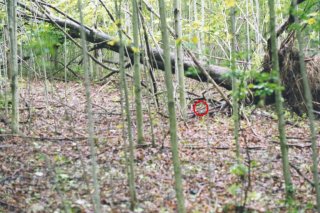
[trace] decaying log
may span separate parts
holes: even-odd
[[[81,24],[73,19],[62,19],[51,14],[49,18],[45,15],[37,10],[35,10],[23,3],[19,2],[18,1],[18,5],[33,14],[35,18],[44,21],[48,23],[56,24],[63,28],[65,27],[68,29],[68,33],[74,38],[80,38]],[[104,48],[115,52],[119,52],[120,45],[117,38],[115,38],[105,33],[89,27],[84,26],[84,31],[86,36],[86,40],[91,43],[95,44],[96,48]],[[220,66],[212,65],[205,65],[205,63],[200,63],[206,70],[213,79],[221,86],[227,89],[231,89],[231,82],[222,76],[230,71],[229,68]],[[189,78],[194,79],[200,81],[206,81],[208,80],[205,74],[198,70],[192,59],[186,58],[184,61],[185,76]],[[150,63],[153,68],[164,71],[163,51],[160,49],[151,48],[151,52],[152,56],[150,59]],[[134,49],[132,45],[125,45],[125,55],[131,59],[133,58]],[[173,53],[171,54],[172,68],[172,72],[175,72],[174,64],[175,58]],[[192,72],[188,72],[189,69],[196,70],[197,73]],[[141,63],[143,63],[143,55],[141,55]],[[47,2],[44,6],[48,5]],[[50,7],[53,8],[52,4]]]

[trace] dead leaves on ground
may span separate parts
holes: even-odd
[[[21,112],[22,119],[30,117],[30,123],[22,124],[22,130],[30,138],[12,137],[4,137],[0,146],[0,211],[19,211],[52,212],[64,209],[64,205],[69,205],[77,212],[92,212],[92,204],[90,196],[92,181],[90,177],[90,156],[89,147],[86,140],[86,122],[84,90],[80,84],[68,83],[65,100],[64,84],[59,83],[50,91],[48,99],[49,106],[45,105],[44,91],[35,82],[31,88],[31,95],[27,97],[27,91],[22,91],[22,97],[30,104],[32,115],[27,109]],[[234,163],[234,149],[231,124],[231,119],[223,114],[214,117],[206,117],[203,121],[196,118],[190,119],[186,124],[179,122],[180,157],[182,165],[186,203],[189,212],[208,212],[235,211],[237,198],[230,194],[230,187],[239,180],[230,173],[230,168]],[[120,114],[119,94],[117,90],[93,86],[93,109],[94,113],[97,151],[102,204],[105,212],[128,212],[129,200],[125,163],[125,154],[126,146],[122,139],[122,124]],[[250,195],[247,204],[249,210],[259,212],[272,211],[279,208],[285,210],[283,202],[283,182],[279,147],[270,141],[277,140],[277,122],[258,115],[250,126],[244,121],[240,141],[243,148],[246,140],[254,166],[252,166]],[[168,130],[167,121],[158,115],[155,133],[158,147],[149,146],[137,147],[135,151],[136,175],[136,183],[139,202],[136,212],[174,212],[176,207],[169,138],[164,136]],[[306,208],[315,202],[313,188],[298,174],[292,169],[293,179],[300,208]],[[290,160],[311,180],[311,151],[309,147],[302,148],[290,147]],[[302,139],[293,143],[306,143],[308,128],[288,126],[288,134]],[[148,116],[145,121],[147,143],[151,143]],[[47,138],[42,141],[35,138]]]

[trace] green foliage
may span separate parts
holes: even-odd
[[[248,200],[251,201],[257,200],[261,199],[261,195],[262,197],[261,193],[254,191],[253,192],[249,192],[248,195]]]
[[[305,121],[307,117],[307,115],[305,113],[300,116],[301,115],[298,115],[294,112],[288,111],[290,110],[285,110],[284,113],[285,120],[289,122],[299,126],[304,126],[305,124],[306,126]]]
[[[278,89],[280,90],[280,91],[284,89],[283,87],[278,87],[276,83],[274,83],[275,81],[275,77],[274,73],[258,72],[251,72],[251,78],[253,78],[254,79],[256,83],[254,84],[252,83],[248,85],[249,90],[250,89],[254,89],[256,97],[257,96],[259,96],[264,97],[273,94],[274,91]]]
[[[59,188],[62,192],[65,192],[75,188],[78,188],[79,186],[77,184],[67,172],[59,168],[58,168],[56,170],[55,168],[56,175],[55,177],[56,181],[55,188]]]
[[[233,184],[227,189],[228,191],[228,192],[234,196],[236,196],[240,194],[241,190],[241,185],[239,184]]]
[[[289,30],[303,30],[308,36],[310,40],[311,41],[308,41],[310,46],[315,46],[320,44],[319,41],[318,33],[320,32],[320,16],[317,5],[319,1],[311,0],[306,5],[299,7],[299,10],[296,10],[292,11],[292,14],[298,17],[300,21],[300,24],[292,24],[289,28]]]
[[[11,93],[7,92],[7,94],[3,93],[0,93],[0,108],[5,108],[7,104],[8,107],[11,107],[12,103],[11,98]],[[5,95],[7,97],[7,101],[5,97]]]
[[[245,164],[238,163],[234,165],[230,168],[230,173],[239,177],[243,177],[247,175],[248,174],[248,170],[247,166],[243,165]]]
[[[301,204],[300,206],[298,200],[296,200],[293,198],[288,198],[290,199],[281,200],[280,199],[279,204],[284,205],[287,209],[288,212],[296,213],[303,212],[302,209]]]
[[[5,11],[4,7],[0,7],[0,29],[2,29],[3,25],[4,25],[7,18],[6,9]]]
[[[312,202],[308,202],[306,205],[305,210],[313,210],[314,208],[314,204]]]
[[[189,67],[188,70],[185,71],[185,76],[190,76],[194,77],[198,75],[198,70],[197,69],[193,67]]]
[[[5,100],[3,96],[1,94],[0,97],[0,107],[3,108],[5,107]]]
[[[242,100],[246,98],[249,92],[248,87],[246,82],[250,79],[251,75],[250,76],[250,72],[238,70],[233,71],[229,72],[224,75],[223,74],[223,78],[232,79],[233,77],[239,80],[240,84],[238,86],[238,91],[232,91],[237,93],[236,94],[238,100]]]
[[[250,166],[252,167],[250,168],[254,168],[258,166],[259,165],[257,161],[256,160],[252,160],[250,163],[252,164]]]
[[[56,155],[55,154],[54,159],[56,165],[60,165],[61,163],[61,165],[65,164],[70,163],[70,160],[65,156],[60,155]]]
[[[39,153],[35,155],[35,159],[36,159],[38,163],[44,163],[46,159],[46,155],[42,153]]]
[[[26,50],[32,50],[35,55],[41,55],[47,53],[54,54],[56,47],[60,46],[63,41],[64,41],[64,37],[63,33],[51,25],[46,23],[41,23],[36,26],[34,25],[28,26],[27,24],[26,29],[26,34],[21,36],[21,42],[24,42],[26,46],[25,47]],[[29,51],[29,55],[31,52]]]

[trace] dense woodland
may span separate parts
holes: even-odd
[[[320,212],[319,162],[320,68],[320,0],[71,0],[0,0],[0,212],[180,212]]]

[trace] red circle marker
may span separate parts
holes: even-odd
[[[193,105],[193,110],[195,114],[195,115],[200,117],[206,115],[208,113],[209,107],[206,101],[204,100],[197,100]],[[198,104],[202,104],[205,105],[206,109],[205,112],[201,113],[197,112],[196,108]]]

